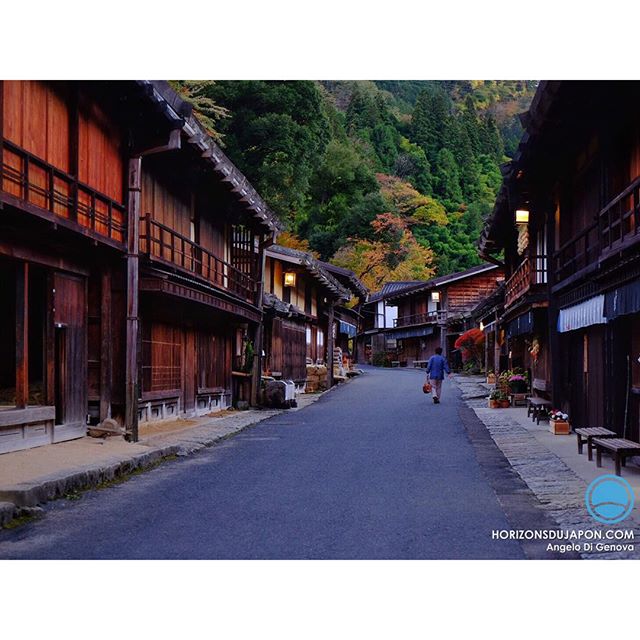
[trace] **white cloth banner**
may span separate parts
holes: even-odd
[[[604,295],[598,295],[583,302],[559,311],[558,324],[558,332],[565,332],[571,331],[597,324],[603,324],[608,321],[604,314]]]

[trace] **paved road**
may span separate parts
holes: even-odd
[[[0,532],[0,558],[274,558],[370,558],[522,558],[524,553],[517,542],[491,540],[491,529],[511,528],[480,466],[459,415],[462,404],[456,386],[445,381],[442,404],[434,405],[421,391],[422,375],[413,371],[368,369],[366,375],[329,393],[308,408],[269,419],[214,448],[174,462],[110,488],[85,493],[79,501],[58,501],[48,506],[45,518],[14,530]]]

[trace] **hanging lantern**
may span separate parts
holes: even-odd
[[[294,272],[285,272],[284,275],[284,286],[289,287],[295,287],[296,285],[296,273]]]

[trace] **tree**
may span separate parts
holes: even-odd
[[[412,138],[424,151],[432,167],[436,162],[438,152],[443,148],[445,141],[445,132],[451,108],[449,99],[441,89],[426,89],[419,94],[412,116]]]
[[[431,167],[424,151],[421,147],[416,144],[411,143],[407,138],[402,137],[400,141],[400,151],[396,158],[394,169],[394,174],[399,177],[410,181],[412,185],[422,193],[430,196],[433,192],[433,177],[431,171]]]
[[[458,337],[454,344],[456,349],[461,349],[463,362],[467,363],[471,363],[475,366],[481,366],[483,359],[485,337],[484,332],[476,328],[472,328]]]
[[[293,223],[305,202],[310,180],[319,163],[330,136],[331,127],[319,88],[314,82],[219,81],[207,89],[209,96],[232,113],[233,117],[221,122],[220,129],[225,141],[228,153],[274,210],[288,223]]]
[[[218,130],[218,125],[219,121],[230,116],[229,110],[225,108],[215,102],[210,93],[216,83],[210,80],[196,81],[179,80],[169,82],[173,89],[178,92],[183,99],[191,104],[196,115],[207,131],[218,143],[222,144],[222,137]]]
[[[390,213],[378,214],[371,224],[374,234],[374,240],[353,240],[336,252],[331,261],[335,264],[353,270],[363,283],[372,290],[378,289],[386,280],[419,280],[431,278],[434,272],[432,264],[434,257],[431,250],[418,244],[409,229],[406,221],[400,216]]]
[[[441,198],[443,203],[448,210],[455,210],[463,201],[462,191],[460,185],[460,179],[459,170],[453,154],[449,149],[442,149],[438,152],[437,159],[435,166],[436,168],[434,179],[435,187],[435,191]]]

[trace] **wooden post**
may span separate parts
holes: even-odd
[[[334,338],[333,334],[334,316],[334,306],[337,301],[331,300],[329,304],[327,328],[327,384],[328,388],[332,388],[334,379],[333,375],[334,357]]]
[[[500,359],[501,347],[499,343],[499,337],[500,333],[499,324],[499,316],[497,310],[495,314],[494,339],[494,373],[497,379],[500,367]]]
[[[128,247],[127,258],[127,308],[126,331],[125,414],[125,428],[129,431],[134,442],[138,441],[138,348],[139,314],[139,233],[141,186],[141,157],[136,157],[129,160],[127,240]]]
[[[54,288],[55,284],[53,271],[49,269],[46,279],[46,285],[47,289],[46,298],[45,343],[45,390],[46,404],[50,406],[55,405],[55,341],[54,318]]]
[[[263,367],[263,360],[262,353],[264,349],[264,315],[255,328],[254,337],[254,360],[252,374],[252,385],[250,397],[251,405],[256,406],[259,400],[259,392]],[[257,261],[257,272],[255,276],[257,286],[256,299],[256,305],[263,314],[263,304],[264,278],[266,258],[265,247],[272,243],[272,239],[270,236],[266,238],[261,237],[259,244],[259,253]]]
[[[25,262],[17,264],[16,271],[16,393],[16,408],[27,408],[29,391],[28,384],[28,281],[29,265]]]
[[[547,309],[548,331],[548,355],[546,361],[548,374],[551,378],[551,401],[554,406],[560,407],[562,389],[560,375],[560,339],[557,326],[559,312],[556,298],[551,291],[555,277],[554,261],[550,258],[555,254],[556,240],[556,224],[559,226],[559,219],[556,223],[556,208],[553,201],[546,202],[547,210],[547,271],[546,296],[549,302]]]
[[[112,377],[112,330],[111,317],[112,305],[111,282],[111,270],[105,269],[102,274],[101,285],[101,319],[100,323],[101,331],[101,358],[100,381],[100,420],[103,421],[111,417]]]

